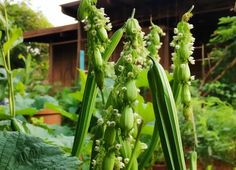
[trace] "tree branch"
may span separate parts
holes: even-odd
[[[234,60],[224,69],[225,70],[220,73],[222,74],[219,74],[215,79],[214,78],[212,82],[216,81],[223,77],[229,69],[233,67],[235,64],[236,66],[236,58],[234,58]]]
[[[224,57],[223,57],[215,63],[213,67],[211,67],[207,73],[206,72],[206,76],[202,79],[200,86],[200,88],[201,90],[203,86],[212,72],[216,69],[219,64],[223,61]]]

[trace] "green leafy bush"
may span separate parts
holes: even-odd
[[[234,83],[225,83],[217,81],[216,82],[212,82],[205,84],[204,89],[203,89],[206,94],[210,96],[214,96],[220,98],[220,99],[229,103],[235,107],[236,109],[236,84]]]
[[[196,122],[198,142],[197,150],[201,161],[210,163],[214,159],[219,159],[230,163],[235,166],[236,164],[236,123],[235,125],[236,119],[236,110],[234,110],[232,106],[222,101],[218,98],[214,97],[203,97],[199,98],[193,98],[193,107],[196,118]],[[182,136],[184,143],[185,148],[188,148],[193,140],[191,137],[191,132],[188,127],[189,125],[181,121],[181,126]]]

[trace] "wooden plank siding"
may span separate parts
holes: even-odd
[[[76,77],[77,59],[77,41],[72,41],[74,42],[70,42],[56,43],[50,44],[51,49],[50,60],[50,69],[51,67],[49,74],[49,82],[53,84],[61,84],[65,86],[71,86]]]
[[[197,62],[191,69],[197,77],[201,77],[204,73],[201,62],[202,57],[204,59],[201,47],[206,44],[214,30],[217,26],[218,18],[224,16],[236,15],[232,10],[235,4],[235,0],[167,0],[139,0],[141,1],[133,0],[98,0],[98,6],[104,7],[113,25],[113,31],[121,27],[130,16],[133,8],[136,8],[136,12],[135,17],[139,20],[144,32],[148,32],[149,22],[150,15],[155,23],[161,26],[166,33],[166,36],[162,39],[163,45],[160,51],[161,62],[165,69],[169,70],[171,61],[171,53],[173,49],[169,47],[169,44],[172,39],[173,34],[173,30],[183,13],[187,11],[193,4],[195,5],[194,12],[193,10],[194,15],[190,22],[194,25],[193,33],[196,38],[195,46],[199,47],[194,54],[194,56]],[[49,81],[52,83],[56,83],[57,81],[61,81],[63,85],[72,85],[77,75],[76,69],[79,65],[80,50],[86,51],[86,34],[83,29],[81,24],[79,23],[65,26],[46,29],[24,33],[24,41],[29,42],[42,42],[50,44],[49,51],[50,56],[49,61],[50,65],[49,70]],[[67,4],[61,5],[63,13],[76,18],[79,1],[75,1]],[[115,61],[119,58],[123,45],[121,42],[110,60]],[[87,68],[89,56],[85,55],[85,68]],[[204,51],[204,55],[206,55],[206,51]]]

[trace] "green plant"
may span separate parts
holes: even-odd
[[[0,13],[0,56],[1,60],[0,66],[3,66],[4,71],[0,72],[2,73],[1,78],[4,76],[4,79],[0,79],[7,81],[8,94],[9,102],[9,107],[1,107],[0,110],[1,119],[0,122],[2,131],[0,133],[1,138],[0,143],[0,148],[2,156],[0,160],[1,168],[20,169],[30,169],[34,168],[41,169],[46,169],[50,168],[59,169],[77,169],[79,162],[75,157],[69,157],[62,152],[58,147],[54,147],[50,145],[44,143],[38,138],[32,137],[32,135],[39,136],[47,140],[55,145],[65,149],[66,144],[60,144],[52,140],[48,139],[50,135],[48,131],[44,129],[25,122],[24,114],[31,115],[35,113],[35,109],[31,108],[31,105],[36,101],[28,98],[24,98],[19,94],[15,95],[15,91],[18,87],[14,89],[13,84],[14,84],[13,71],[11,68],[11,52],[14,47],[18,44],[22,42],[22,31],[18,28],[13,25],[11,25],[8,19],[6,8],[4,8],[4,14]],[[40,99],[43,100],[48,100],[53,101],[49,96]],[[39,105],[43,102],[38,99],[38,103],[34,103]],[[24,88],[20,87],[22,88],[21,92],[24,92]],[[27,136],[26,134],[30,134],[31,136]],[[61,140],[64,136],[60,136]],[[12,131],[18,131],[16,132],[10,132]]]
[[[175,35],[172,42],[171,41],[171,46],[174,47],[174,53],[172,53],[173,67],[173,83],[172,87],[175,101],[177,106],[181,106],[183,114],[185,119],[188,123],[188,129],[191,128],[191,134],[194,140],[192,148],[193,152],[190,152],[191,169],[197,169],[197,159],[197,155],[195,150],[197,146],[197,136],[194,115],[192,107],[190,87],[191,81],[195,78],[191,77],[191,71],[190,73],[189,62],[194,65],[195,61],[192,56],[194,47],[193,46],[195,40],[191,32],[193,25],[187,23],[192,16],[191,10],[192,12],[194,5],[190,10],[182,16],[182,19],[174,30]]]
[[[109,20],[105,17],[104,10],[96,8],[96,1],[90,0],[82,0],[78,12],[79,19],[85,23],[85,30],[87,31],[89,64],[89,69],[83,98],[81,111],[78,120],[74,143],[72,151],[72,155],[76,155],[83,159],[85,154],[81,152],[83,143],[88,132],[96,97],[99,88],[102,99],[97,117],[97,121],[93,128],[93,141],[90,158],[90,169],[104,169],[108,170],[117,169],[143,169],[146,165],[144,160],[140,165],[138,159],[143,160],[147,157],[142,153],[146,148],[148,154],[152,154],[160,139],[162,146],[169,169],[186,169],[178,122],[177,111],[175,103],[167,75],[159,63],[154,59],[149,59],[148,55],[154,58],[158,57],[157,52],[161,45],[160,41],[160,35],[164,35],[163,31],[157,26],[152,23],[150,34],[145,38],[137,19],[134,18],[135,10],[133,12],[131,18],[128,19],[122,28],[117,31],[110,40],[106,32],[110,29]],[[150,103],[144,103],[139,94],[140,90],[137,87],[136,81],[140,73],[150,68],[149,81],[154,98],[153,105],[156,117],[156,121],[153,133],[154,137],[149,145],[149,150],[146,145],[142,140],[144,130],[148,131],[149,114],[154,117],[153,111]],[[116,47],[122,36],[124,36],[124,45],[119,59],[115,64],[113,68],[115,72],[113,88],[108,96],[104,95],[104,78],[108,76],[106,69],[108,59]],[[189,10],[184,16],[178,27],[180,29],[187,26],[187,32],[183,39],[187,46],[180,47],[187,58],[192,51],[188,48],[192,46],[192,36],[187,22],[191,14]],[[185,114],[191,108],[189,96],[185,95],[189,98],[180,101],[184,103]],[[190,75],[185,74],[185,84],[179,84],[188,90],[187,82],[190,80]],[[191,163],[196,164],[196,159],[194,156]],[[176,75],[181,77],[184,72],[181,72]],[[161,137],[158,139],[157,128]],[[138,108],[142,108],[140,112]]]
[[[1,24],[1,30],[0,34],[1,44],[0,46],[1,50],[1,55],[0,53],[2,63],[0,63],[4,68],[6,70],[8,83],[8,88],[9,104],[9,108],[11,117],[14,117],[15,115],[15,102],[14,95],[13,78],[11,66],[11,62],[10,49],[11,51],[14,47],[22,42],[22,30],[16,27],[12,27],[9,22],[7,14],[6,8],[4,8],[4,14],[1,14],[0,20]]]
[[[92,111],[94,106],[97,93],[96,83],[98,83],[99,87],[102,93],[102,86],[104,79],[104,65],[96,65],[98,64],[95,60],[95,54],[94,56],[95,49],[99,51],[103,57],[102,59],[100,55],[98,60],[102,60],[102,63],[108,60],[112,52],[116,47],[122,35],[122,31],[114,34],[115,34],[109,44],[109,39],[108,39],[106,30],[110,30],[111,26],[109,23],[109,19],[105,17],[104,10],[102,9],[97,9],[92,1],[82,1],[80,7],[79,13],[80,19],[84,21],[86,25],[84,29],[88,31],[87,36],[88,40],[88,56],[90,56],[92,62],[89,65],[89,69],[83,98],[82,103],[81,111],[78,120],[77,128],[75,136],[74,144],[72,150],[72,155],[79,155],[81,151],[84,140],[87,133],[92,115]],[[93,67],[97,69],[96,73],[93,71]],[[109,48],[109,50],[105,49]]]
[[[203,88],[204,92],[204,96],[208,95],[209,96],[214,96],[220,98],[220,99],[229,103],[235,107],[236,107],[236,87],[235,83],[225,83],[217,81],[216,82],[206,83]]]
[[[232,106],[226,103],[215,97],[208,97],[206,98],[195,99],[193,104],[194,108],[197,113],[197,130],[199,143],[197,149],[200,156],[203,159],[210,162],[213,159],[220,159],[231,164],[235,165],[235,151],[236,147],[235,142],[235,132],[236,128],[235,123],[236,118],[235,113],[236,113]]]

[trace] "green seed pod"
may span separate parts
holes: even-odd
[[[180,68],[181,67],[177,66],[174,68],[173,79],[173,80],[178,82],[179,80],[180,82],[180,71],[179,73]]]
[[[137,88],[135,82],[135,80],[131,80],[126,84],[127,92],[126,90],[127,94],[127,100],[131,102],[135,101],[136,100],[138,95]]]
[[[133,34],[140,30],[141,30],[141,28],[139,24],[137,19],[133,18],[131,18],[127,20],[126,25],[126,33],[129,34]]]
[[[104,139],[106,146],[109,147],[113,145],[115,141],[116,137],[116,129],[113,127],[107,127],[105,132]]]
[[[94,53],[94,67],[97,68],[101,68],[103,64],[103,60],[100,52],[98,48],[95,48]]]
[[[95,69],[95,78],[97,85],[100,90],[103,89],[104,85],[104,72],[100,69]]]
[[[81,20],[85,19],[88,15],[87,9],[90,4],[88,0],[82,0],[80,3],[79,8],[77,12],[78,12],[77,15],[80,20]]]
[[[105,130],[105,126],[103,125],[99,125],[101,126],[97,126],[95,136],[95,138],[99,139],[97,138],[102,138],[104,134]]]
[[[132,150],[130,142],[126,139],[126,140],[123,141],[122,145],[121,150],[120,150],[123,157],[125,158],[129,158],[131,156]]]
[[[126,106],[122,113],[120,121],[121,127],[123,129],[126,131],[128,131],[132,129],[133,128],[134,120],[134,116],[132,108],[128,106]]]
[[[108,35],[106,29],[103,27],[102,27],[97,30],[99,37],[102,41],[107,41],[108,39]]]
[[[191,76],[190,68],[189,67],[188,63],[183,63],[185,64],[181,64],[179,68],[179,77],[180,81],[187,82],[188,82]]]
[[[190,55],[190,52],[188,44],[185,42],[187,44],[179,44],[180,48],[177,50],[177,54],[180,58],[182,62],[187,62]]]
[[[108,152],[105,156],[103,161],[102,168],[104,170],[113,170],[115,162],[115,153],[113,152]]]
[[[190,85],[186,84],[184,86],[183,84],[182,95],[182,100],[185,105],[190,105],[191,99],[191,95],[190,91],[189,86]]]
[[[188,121],[192,121],[193,117],[193,113],[192,108],[191,106],[184,106],[183,110],[183,114],[186,120]]]

